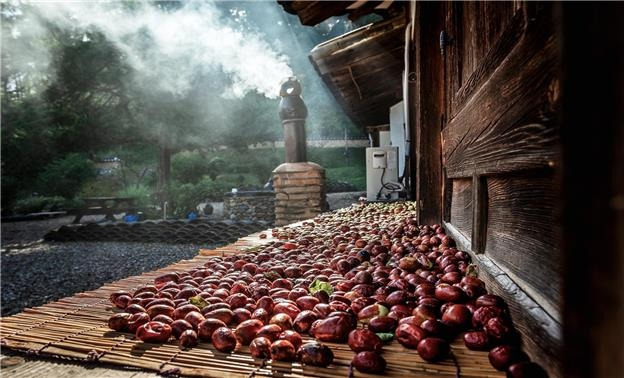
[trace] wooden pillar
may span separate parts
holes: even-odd
[[[560,8],[560,27],[563,107],[561,130],[563,162],[563,228],[564,326],[563,377],[609,377],[622,376],[624,369],[624,35],[622,27],[624,16],[624,5],[616,3],[591,5],[585,4],[561,3]]]
[[[436,3],[418,2],[414,21],[416,46],[414,67],[416,74],[415,95],[412,101],[410,113],[414,115],[415,138],[413,137],[416,160],[415,173],[414,197],[418,203],[419,211],[418,215],[420,224],[428,224],[439,223],[442,218],[442,189],[441,138],[440,134],[444,120],[443,116],[443,102],[444,84],[443,80],[444,64],[443,57],[435,40],[428,40],[440,34],[443,27],[443,3]]]

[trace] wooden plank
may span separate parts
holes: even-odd
[[[441,144],[440,133],[443,121],[442,115],[444,106],[443,99],[443,63],[436,40],[432,40],[432,36],[438,35],[443,23],[443,16],[441,7],[435,3],[418,2],[417,7],[417,16],[413,21],[416,26],[415,43],[419,47],[416,52],[416,60],[415,64],[417,88],[415,100],[417,104],[416,113],[416,144],[414,152],[417,158],[416,167],[415,197],[418,202],[419,210],[419,222],[423,224],[439,223],[442,216],[441,190],[442,186],[441,155]]]
[[[550,12],[544,11],[528,29],[520,41],[500,66],[483,86],[479,88],[443,131],[444,147],[443,155],[449,177],[470,176],[474,171],[473,167],[478,167],[477,174],[498,173],[517,170],[543,168],[553,165],[557,154],[556,147],[557,137],[554,122],[554,114],[558,97],[558,81],[556,77],[556,45],[552,30]]]
[[[472,180],[472,192],[473,196],[472,200],[473,206],[473,212],[471,244],[472,250],[477,253],[482,253],[485,251],[487,235],[488,200],[487,182],[485,177],[474,174]]]
[[[452,182],[452,193],[450,221],[466,238],[470,239],[473,226],[473,183],[471,179],[454,179]]]
[[[551,377],[561,376],[561,363],[559,357],[559,352],[562,342],[560,324],[553,318],[516,284],[512,278],[492,260],[485,254],[475,254],[471,249],[471,242],[451,224],[444,222],[444,227],[449,235],[455,239],[459,249],[467,251],[471,256],[473,263],[477,265],[480,279],[484,281],[489,292],[503,297],[508,304],[515,327],[521,335],[521,342],[523,349],[530,355],[531,359],[542,365],[549,373]]]
[[[390,52],[369,57],[351,65],[338,68],[327,74],[331,76],[332,81],[337,85],[344,85],[354,79],[358,80],[375,79],[378,73],[384,70],[388,70],[390,67],[394,67],[394,72],[403,70],[403,58],[402,60],[403,51],[403,47],[396,47]],[[389,54],[395,55],[392,58],[388,57]]]
[[[565,258],[562,271],[566,288],[564,296],[564,375],[571,378],[582,377],[604,378],[622,376],[624,369],[624,233],[624,110],[624,36],[622,29],[624,8],[620,2],[587,7],[580,4],[564,4],[560,6],[562,62],[564,62],[562,88],[563,96],[561,135],[563,158],[562,170],[563,188],[563,254]]]
[[[308,6],[297,11],[297,14],[300,20],[303,25],[313,26],[333,16],[338,16],[346,13],[345,8],[354,2],[352,1],[333,1],[329,2],[323,1],[314,1],[308,2]]]
[[[452,101],[453,109],[450,113],[449,118],[453,118],[457,113],[457,110],[463,108],[467,100],[473,95],[475,90],[483,85],[484,83],[500,65],[518,42],[525,28],[525,18],[523,12],[516,11],[501,35],[497,38],[478,65],[471,75],[460,79],[458,88],[452,91],[453,97]],[[461,61],[457,64],[462,65]],[[491,37],[486,39],[490,40]]]
[[[347,10],[354,10],[359,8],[368,2],[368,0],[358,0],[346,7]]]
[[[385,0],[375,7],[375,9],[380,10],[387,10],[393,4],[394,0]]]
[[[561,305],[561,280],[558,274],[561,256],[558,244],[561,233],[560,227],[556,222],[560,215],[557,205],[559,186],[552,174],[548,172],[520,175],[487,178],[488,203],[487,238],[485,253],[511,276],[514,280],[520,286],[555,319],[560,318],[559,309]]]
[[[363,34],[361,39],[347,46],[340,50],[334,52],[330,55],[322,56],[313,50],[310,55],[319,67],[318,72],[321,74],[325,74],[337,67],[341,67],[353,64],[363,59],[381,54],[385,54],[397,47],[404,45],[404,25],[398,25],[390,31],[370,36]]]
[[[355,94],[362,99],[374,96],[381,92],[385,92],[389,89],[400,88],[401,82],[401,71],[404,63],[400,62],[397,64],[390,65],[371,76],[359,79],[349,78],[349,81],[341,85],[337,85],[338,89],[343,93],[350,94],[353,98]]]

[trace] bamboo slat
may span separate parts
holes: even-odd
[[[152,283],[154,278],[163,272],[187,270],[203,264],[212,257],[235,254],[273,240],[270,230],[263,232],[268,238],[260,239],[258,233],[242,238],[230,245],[212,250],[200,250],[198,256],[190,260],[183,260],[165,268],[126,278],[103,286],[97,290],[81,293],[39,307],[31,308],[11,317],[0,318],[0,343],[3,347],[25,352],[33,356],[45,356],[69,358],[86,363],[96,362],[156,371],[162,374],[172,374],[221,378],[230,377],[274,376],[279,377],[348,377],[350,362],[354,354],[347,345],[327,343],[332,349],[335,356],[334,363],[326,368],[303,366],[298,363],[263,361],[251,357],[247,347],[242,347],[229,355],[216,351],[210,343],[200,343],[197,347],[187,350],[180,350],[175,342],[160,345],[145,343],[134,339],[134,335],[112,331],[107,326],[108,319],[115,311],[108,301],[109,294],[120,289],[133,290],[143,285]],[[406,349],[396,342],[384,346],[384,357],[388,364],[386,375],[392,377],[456,377],[456,367],[451,361],[433,364],[423,361],[414,350]],[[495,378],[504,376],[491,367],[487,358],[487,353],[468,350],[459,338],[451,345],[461,370],[461,377]],[[365,374],[355,371],[355,377],[375,377]]]

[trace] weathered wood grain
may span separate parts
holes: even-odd
[[[330,17],[347,13],[346,8],[355,1],[334,1],[330,2],[320,1],[295,1],[292,7],[301,5],[301,8],[297,9],[297,14],[302,24],[305,25],[313,26],[321,22]]]
[[[522,348],[530,355],[531,359],[542,365],[549,373],[551,377],[561,377],[561,363],[559,357],[562,341],[560,323],[556,320],[515,283],[513,279],[500,267],[486,255],[474,253],[471,249],[471,242],[458,230],[452,224],[444,222],[444,226],[448,234],[454,238],[459,248],[466,251],[471,255],[473,263],[477,265],[480,279],[484,281],[489,292],[503,297],[508,304],[515,327],[521,335]]]
[[[473,251],[477,253],[483,253],[485,250],[487,235],[488,205],[488,197],[487,182],[485,177],[474,174],[472,180],[472,192],[473,196],[472,200],[473,206],[473,212],[471,246]]]
[[[334,52],[330,55],[322,56],[313,50],[310,55],[317,61],[320,75],[331,71],[336,67],[342,67],[359,61],[368,57],[386,53],[395,47],[404,45],[404,27],[400,26],[389,32],[372,36],[362,35],[361,40],[340,50]]]
[[[557,205],[559,187],[551,172],[542,172],[522,175],[499,177],[489,177],[487,181],[488,201],[487,237],[485,253],[510,275],[514,277],[517,284],[547,311],[554,318],[558,319],[561,304],[560,251],[558,244],[561,233],[559,224],[560,214]]]
[[[556,72],[557,62],[556,45],[552,30],[550,13],[544,11],[522,37],[518,43],[491,76],[471,97],[443,131],[444,147],[443,155],[449,177],[458,177],[471,175],[477,166],[477,174],[490,174],[518,170],[542,168],[553,164],[557,154],[556,146],[557,134],[554,123],[554,112],[558,98],[551,95],[551,88],[557,84]]]
[[[470,240],[473,226],[473,184],[472,179],[454,179],[452,182],[452,196],[451,213],[450,222],[467,238]]]
[[[416,113],[415,154],[417,158],[416,167],[415,197],[419,205],[419,222],[425,224],[431,224],[439,222],[442,216],[442,200],[441,189],[442,185],[441,152],[441,144],[440,133],[443,121],[444,94],[442,89],[444,84],[443,71],[443,62],[438,45],[431,37],[438,34],[443,24],[443,9],[435,3],[418,2],[417,14],[414,24],[420,26],[416,28],[415,42],[417,46],[415,62],[417,88],[415,100],[417,104]]]
[[[561,205],[563,209],[563,243],[565,292],[564,297],[564,375],[571,378],[584,377],[602,378],[622,376],[624,372],[624,146],[624,38],[623,32],[624,8],[620,2],[587,7],[580,4],[561,4],[560,10],[562,26],[558,29],[562,47],[563,76],[562,85],[563,106],[561,132],[563,162],[562,166],[563,192]]]
[[[401,82],[401,76],[400,71],[402,70],[403,62],[390,64],[382,69],[371,73],[370,75],[362,76],[358,78],[352,77],[348,74],[334,77],[332,79],[341,92],[352,94],[345,97],[348,102],[350,98],[360,99],[369,98],[377,95],[381,92],[400,86]]]
[[[485,50],[484,55],[477,66],[472,69],[469,76],[460,76],[456,80],[457,86],[453,88],[451,101],[452,108],[449,114],[449,119],[454,118],[458,109],[462,109],[465,105],[466,101],[471,97],[475,90],[483,84],[500,65],[520,39],[525,27],[525,22],[524,13],[516,10],[504,29],[498,36],[495,28],[491,28],[485,25],[489,32],[486,32],[487,38],[482,35],[480,40],[483,44],[491,45],[491,48]],[[461,67],[462,63],[461,57],[458,57],[459,61],[456,64]],[[497,19],[497,17],[488,16],[488,20]],[[501,22],[493,22],[498,26]]]

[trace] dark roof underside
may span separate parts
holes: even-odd
[[[390,20],[368,25],[316,46],[310,53],[310,59],[315,68],[344,110],[357,126],[361,128],[388,123],[390,106],[402,100],[402,73],[404,65],[404,48],[405,18],[400,16]]]

